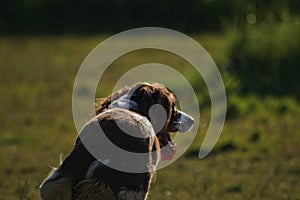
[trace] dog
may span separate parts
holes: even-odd
[[[117,91],[110,96],[99,101],[96,108],[96,116],[87,122],[77,137],[73,150],[61,164],[58,168],[54,169],[40,186],[40,195],[43,200],[92,200],[96,199],[111,200],[146,200],[151,185],[151,181],[155,173],[159,160],[172,160],[176,152],[176,147],[169,132],[188,132],[192,127],[194,120],[191,116],[181,111],[176,108],[177,98],[171,91],[161,84],[138,83],[130,87],[125,87]],[[101,127],[104,134],[109,140],[113,144],[119,148],[132,153],[146,153],[144,158],[134,162],[125,157],[116,158],[110,157],[106,159],[97,159],[86,147],[85,138],[91,138],[100,133],[97,127]],[[120,169],[115,169],[109,165],[114,162],[119,162],[125,166],[128,162],[130,166],[134,166],[138,165],[144,168],[144,171],[133,172]],[[103,145],[97,146],[97,141],[92,140],[100,151]]]

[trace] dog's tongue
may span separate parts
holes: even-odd
[[[169,140],[169,144],[165,146],[161,149],[161,159],[164,160],[172,160],[174,157],[176,153],[176,147],[174,143],[170,141]]]

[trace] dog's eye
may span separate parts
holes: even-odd
[[[176,114],[176,104],[174,103],[172,103],[172,109],[171,118],[174,118]]]

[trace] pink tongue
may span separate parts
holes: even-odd
[[[176,154],[176,147],[174,143],[171,142],[170,141],[168,145],[163,147],[161,150],[161,159],[164,160],[172,160]]]

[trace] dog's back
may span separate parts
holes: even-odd
[[[70,155],[65,160],[58,169],[55,170],[43,183],[40,188],[40,193],[43,200],[62,199],[66,200],[71,199],[126,199],[141,200],[145,198],[149,189],[152,177],[159,159],[159,144],[152,127],[149,121],[144,117],[128,110],[116,108],[112,108],[100,114],[89,121],[82,130],[77,140],[74,148]],[[87,150],[82,140],[99,133],[92,127],[100,125],[107,138],[118,147],[127,151],[137,153],[148,153],[157,150],[156,154],[150,153],[148,158],[140,163],[149,169],[144,173],[131,173],[125,172],[108,167],[106,162],[110,162],[109,158],[105,160],[100,161],[94,158]],[[137,135],[138,137],[127,134],[128,131]],[[122,162],[131,162],[124,157]],[[122,127],[126,127],[127,130],[122,130]]]

